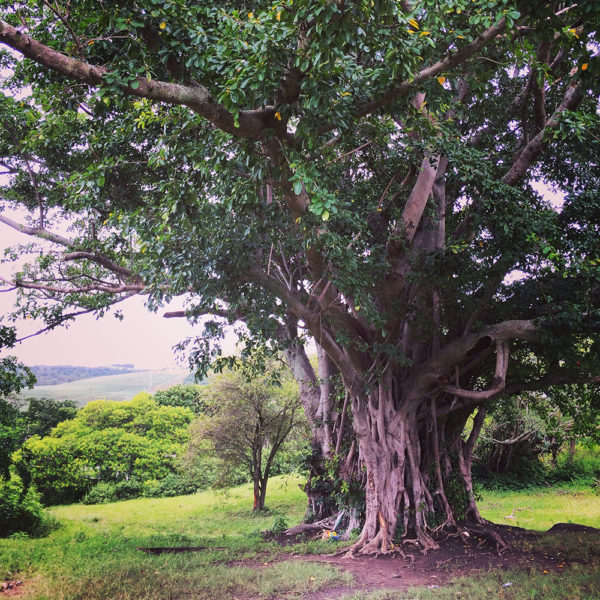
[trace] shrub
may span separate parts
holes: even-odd
[[[82,501],[85,504],[101,504],[113,502],[117,500],[116,485],[111,482],[100,482],[93,487],[83,496]]]
[[[198,486],[187,478],[179,474],[170,474],[159,480],[152,480],[145,482],[143,496],[156,498],[165,497],[170,497],[191,494],[198,491]]]
[[[132,478],[132,479],[120,481],[114,485],[117,500],[125,500],[140,497],[143,495],[144,486],[143,482],[138,479]]]
[[[36,537],[45,535],[56,526],[56,522],[45,514],[39,495],[32,487],[25,491],[21,479],[13,475],[8,481],[0,481],[0,537],[7,537],[21,532]]]
[[[600,447],[589,448],[578,446],[574,454],[565,453],[559,456],[555,467],[550,470],[548,474],[548,481],[552,483],[567,482],[578,482],[590,485],[594,485],[600,477]]]
[[[160,406],[145,394],[140,394],[128,402],[93,401],[79,411],[73,419],[60,423],[45,437],[34,436],[27,440],[15,457],[16,467],[29,474],[47,505],[78,501],[99,482],[122,483],[121,491],[114,491],[124,498],[141,494],[141,484],[129,483],[134,480],[161,479],[176,470],[178,456],[182,455],[189,437],[188,426],[194,414],[187,408]]]

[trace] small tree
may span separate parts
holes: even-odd
[[[267,484],[275,457],[294,428],[301,420],[297,387],[289,378],[275,385],[270,373],[250,379],[242,372],[228,371],[217,377],[207,388],[205,396],[208,416],[201,417],[193,424],[191,449],[197,448],[207,441],[221,461],[224,475],[241,464],[246,467],[254,485],[254,511],[264,509]]]

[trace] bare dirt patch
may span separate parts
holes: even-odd
[[[24,591],[23,586],[23,582],[19,580],[4,580],[0,585],[0,597],[12,597],[20,595]]]
[[[423,555],[411,549],[404,549],[404,558],[400,554],[375,557],[370,556],[348,557],[344,555],[297,555],[295,559],[308,561],[323,562],[336,566],[353,574],[355,583],[353,587],[339,586],[304,596],[306,600],[334,600],[346,594],[362,591],[369,592],[381,589],[401,589],[414,586],[436,587],[446,585],[453,577],[489,570],[524,569],[530,568],[551,572],[559,571],[568,566],[563,557],[551,555],[544,551],[534,549],[524,550],[521,541],[534,541],[546,535],[576,530],[580,531],[579,527],[561,523],[546,533],[532,532],[517,528],[497,525],[493,528],[508,543],[509,549],[500,554],[484,540],[472,537],[466,543],[457,538],[448,538],[440,543],[440,549]],[[600,535],[600,530],[584,528],[589,532]]]

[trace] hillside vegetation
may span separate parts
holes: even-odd
[[[121,401],[130,399],[141,391],[147,391],[153,393],[160,390],[164,390],[188,380],[191,374],[186,370],[168,369],[164,370],[151,370],[137,371],[116,375],[96,376],[67,383],[52,385],[36,385],[33,389],[22,392],[21,397],[26,398],[48,398],[57,400],[70,399],[82,407],[92,400],[103,399]]]
[[[61,384],[95,377],[117,375],[135,372],[134,364],[115,364],[109,366],[91,367],[67,365],[35,365],[30,367],[36,378],[36,382],[38,386],[44,386]]]

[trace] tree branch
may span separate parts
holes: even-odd
[[[524,178],[529,168],[538,157],[546,145],[545,137],[547,130],[552,129],[558,126],[560,115],[566,110],[574,110],[584,98],[584,86],[580,83],[571,82],[568,86],[561,103],[547,122],[545,127],[529,142],[518,156],[509,171],[502,177],[501,182],[506,185],[513,186],[517,184],[520,180]]]
[[[74,247],[74,243],[72,240],[51,232],[42,227],[30,227],[19,223],[0,213],[0,222],[4,223],[15,230],[27,235],[36,237],[50,241],[63,246]]]
[[[236,136],[252,139],[259,139],[264,129],[276,124],[274,108],[240,111],[239,116],[239,127],[236,127],[233,116],[222,104],[218,103],[206,88],[199,84],[190,86],[160,81],[150,81],[145,77],[135,77],[135,87],[130,84],[121,84],[120,88],[127,94],[167,103],[186,106],[209,121],[218,128]],[[0,19],[0,41],[34,61],[66,76],[92,86],[100,86],[105,83],[104,76],[110,72],[107,68],[91,64],[65,55],[35,40],[4,21]]]

